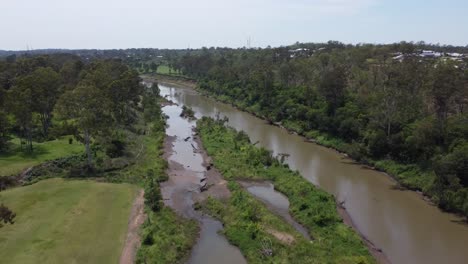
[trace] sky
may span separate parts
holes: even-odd
[[[325,42],[329,40],[335,40],[347,43],[392,43],[402,41],[417,41],[464,46],[468,45],[468,0],[462,0],[316,0],[141,0],[0,0],[0,49],[11,50],[54,48],[79,49],[154,48],[242,47],[246,45],[249,38],[252,47],[259,47],[288,45],[297,42]]]

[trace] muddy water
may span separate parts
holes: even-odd
[[[339,201],[345,201],[345,205],[353,221],[360,231],[385,253],[393,263],[468,263],[468,226],[457,223],[460,219],[453,215],[445,213],[424,201],[417,193],[409,191],[402,191],[391,189],[395,182],[385,174],[364,168],[332,150],[310,143],[305,143],[302,137],[289,134],[285,130],[268,125],[263,121],[244,112],[239,111],[234,108],[197,94],[192,89],[177,88],[160,85],[162,95],[166,95],[175,102],[185,104],[193,108],[197,117],[206,116],[215,116],[218,111],[229,118],[229,125],[246,132],[253,142],[258,141],[260,145],[276,153],[286,153],[291,154],[287,161],[292,169],[297,169],[306,178],[326,191],[335,195]]]
[[[218,221],[214,220],[211,218],[203,217],[203,223],[200,237],[198,242],[193,249],[190,264],[200,263],[201,264],[217,264],[221,263],[232,264],[241,264],[246,262],[238,249],[229,244],[227,240],[219,235],[218,233],[222,228],[222,224]]]
[[[295,228],[299,233],[303,235],[306,239],[311,240],[308,231],[302,225],[295,221],[289,213],[289,202],[288,198],[279,192],[276,191],[273,184],[269,182],[249,182],[243,181],[239,183],[250,193],[259,199],[266,204],[268,208],[275,212],[279,215]]]
[[[201,179],[205,178],[206,169],[203,165],[203,157],[196,151],[199,147],[193,139],[192,130],[195,123],[184,119],[179,116],[182,110],[180,106],[163,106],[163,112],[170,118],[167,120],[168,126],[166,132],[168,136],[168,144],[170,149],[166,149],[166,153],[170,153],[167,158],[169,163],[169,180],[161,184],[161,190],[165,203],[182,216],[198,220],[201,226],[200,236],[196,244],[193,249],[188,263],[193,264],[217,264],[219,263],[238,264],[246,263],[240,251],[235,247],[229,244],[225,237],[218,233],[222,228],[222,224],[218,221],[206,216],[201,215],[193,209],[194,199],[200,193]]]

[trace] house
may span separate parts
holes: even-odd
[[[442,53],[433,51],[431,50],[423,50],[419,55],[420,57],[427,58],[438,58],[442,56]]]
[[[447,53],[447,56],[454,58],[462,58],[463,56],[463,54],[459,53]]]

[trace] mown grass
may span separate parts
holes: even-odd
[[[128,220],[132,204],[138,188],[128,184],[99,183],[94,181],[82,181],[58,179],[48,179],[32,185],[8,190],[0,193],[1,201],[8,205],[17,215],[14,225],[5,225],[0,231],[0,259],[2,263],[101,263],[117,263],[119,259],[126,235]]]
[[[198,121],[197,125],[203,144],[209,155],[213,157],[214,164],[228,180],[246,179],[269,180],[273,182],[276,189],[286,195],[290,202],[290,213],[294,218],[308,229],[310,234],[315,240],[310,250],[304,251],[306,255],[318,263],[373,263],[374,261],[365,245],[354,231],[343,223],[336,210],[336,203],[332,196],[323,191],[318,189],[299,174],[291,170],[272,157],[267,150],[253,146],[250,142],[246,134],[224,126],[222,121],[218,121],[208,118],[204,118]],[[235,241],[235,237],[243,237],[242,233],[247,227],[243,225],[235,225],[233,231],[226,233],[228,238]],[[251,250],[255,251],[254,247],[246,249],[240,244],[238,245],[245,254]],[[247,203],[239,207],[239,210],[248,211],[250,207]],[[282,264],[289,260],[283,259]],[[247,221],[241,219],[239,223]],[[302,251],[302,247],[296,250]]]
[[[180,76],[185,76],[179,72],[175,70],[170,68],[169,66],[165,65],[162,65],[158,66],[156,73],[165,75]]]
[[[31,154],[21,149],[20,141],[18,138],[14,138],[11,142],[9,152],[0,154],[0,176],[7,176],[17,174],[28,168],[46,161],[84,152],[84,146],[80,143],[74,140],[70,145],[68,140],[72,136],[66,136],[55,140],[38,143],[33,143],[34,150]]]

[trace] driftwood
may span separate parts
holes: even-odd
[[[207,186],[208,188],[207,183],[206,181],[202,183],[200,187],[200,192],[206,191],[208,189]]]
[[[272,243],[270,239],[263,239],[261,243],[261,247],[262,247],[260,251],[262,255],[269,257],[273,255]]]
[[[290,156],[290,154],[286,153],[278,153],[277,155],[279,158],[281,163],[284,163],[286,159],[286,158]]]
[[[343,209],[346,209],[345,204],[346,201],[344,199],[342,202],[341,200],[338,204],[339,207]]]

